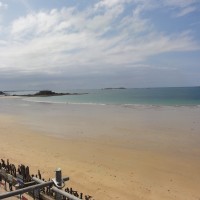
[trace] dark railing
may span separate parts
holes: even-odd
[[[55,178],[51,180],[47,181],[43,180],[39,169],[37,175],[30,175],[29,169],[28,165],[26,168],[24,165],[19,165],[17,169],[16,168],[14,164],[10,164],[8,159],[6,163],[3,159],[1,159],[0,166],[0,185],[4,185],[4,189],[7,190],[7,184],[9,187],[10,192],[6,192],[2,194],[0,194],[0,199],[3,199],[11,197],[18,195],[20,195],[20,200],[22,196],[22,194],[27,194],[34,199],[40,200],[41,199],[50,200],[54,199],[59,200],[79,200],[83,199],[88,200],[92,200],[92,196],[88,195],[83,195],[83,193],[79,193],[71,188],[65,188],[65,182],[69,180],[69,177],[66,177],[62,178],[62,172],[60,168],[57,168],[55,172]]]

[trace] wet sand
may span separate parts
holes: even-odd
[[[200,199],[199,189],[200,181],[200,107],[150,107],[132,106],[128,107],[118,106],[71,105],[62,105],[33,103],[12,99],[13,100],[0,101],[0,157],[5,159],[9,158],[11,163],[29,165],[31,172],[36,174],[38,168],[46,179],[54,177],[54,171],[56,167],[62,167],[63,176],[69,176],[70,180],[67,185],[81,192],[92,195],[96,199],[122,199],[133,200],[148,199],[157,200],[178,199],[182,200],[186,199],[195,200]]]

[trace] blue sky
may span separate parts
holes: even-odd
[[[46,1],[36,0],[0,0],[0,90],[17,89],[56,89],[89,88],[116,87],[122,86],[127,87],[149,87],[172,86],[192,86],[200,85],[200,0],[194,0],[86,0],[77,1],[73,0],[50,0]]]

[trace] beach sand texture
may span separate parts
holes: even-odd
[[[80,192],[92,195],[96,200],[101,199],[151,200],[176,200],[196,200],[200,199],[200,194],[199,190],[200,182],[200,111],[199,107],[138,107],[79,105],[72,105],[38,104],[27,102],[24,107],[14,111],[1,111],[0,120],[0,158],[9,159],[11,163],[19,164],[21,163],[30,166],[31,172],[36,174],[38,168],[46,179],[54,177],[54,171],[56,167],[61,167],[64,176],[69,176],[70,180],[67,184],[68,187],[72,187]]]

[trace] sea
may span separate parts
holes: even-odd
[[[28,101],[48,103],[76,104],[112,105],[144,105],[167,106],[200,106],[200,87],[163,87],[161,88],[119,88],[97,89],[66,90],[64,91],[54,91],[58,92],[79,93],[81,95],[66,95],[62,96],[40,97],[32,97],[24,98],[24,100]],[[15,92],[10,92],[10,94],[32,94],[38,91],[13,91]]]

